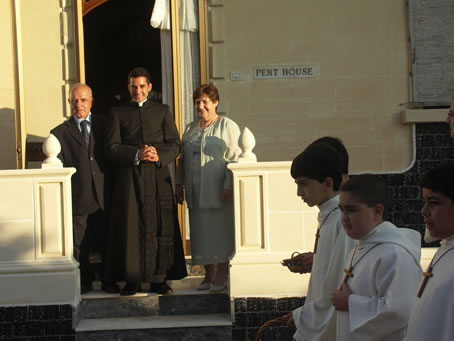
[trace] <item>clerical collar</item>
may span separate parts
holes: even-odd
[[[147,98],[143,101],[136,104],[140,107],[144,106],[143,105],[147,100]]]

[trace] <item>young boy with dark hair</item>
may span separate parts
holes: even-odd
[[[340,154],[328,144],[323,142],[313,143],[294,159],[291,168],[291,174],[297,185],[297,195],[311,207],[316,205],[319,209],[318,220],[319,224],[313,253],[303,253],[300,258],[303,264],[301,269],[296,272],[311,272],[305,304],[292,313],[289,325],[296,327],[295,340],[325,340],[330,341],[335,339],[335,311],[329,300],[331,292],[341,284],[343,273],[343,265],[349,252],[353,246],[353,241],[347,237],[342,227],[340,219],[340,212],[338,208],[339,194],[345,163]]]
[[[331,300],[337,311],[337,340],[385,340],[389,341],[400,340],[404,338],[411,307],[422,275],[420,267],[421,235],[416,231],[397,227],[382,219],[388,203],[388,190],[385,182],[378,175],[364,174],[353,177],[341,187],[339,206],[342,213],[342,223],[348,236],[356,240],[356,246],[351,252],[346,262],[345,275],[341,289],[333,292]]]
[[[324,136],[324,137],[319,138],[312,143],[317,143],[322,142],[327,144],[333,148],[338,153],[341,158],[342,179],[342,183],[346,182],[349,178],[348,173],[349,175],[349,155],[347,150],[341,139],[337,137],[328,136]]]
[[[432,170],[422,177],[420,183],[423,194],[424,205],[421,211],[427,229],[431,236],[441,240],[441,246],[434,256],[428,268],[424,274],[424,278],[421,284],[412,309],[408,325],[406,341],[424,341],[428,340],[447,341],[454,341],[454,297],[453,293],[454,283],[454,175],[454,163],[448,163]]]

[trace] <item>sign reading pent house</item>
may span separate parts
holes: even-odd
[[[254,79],[277,79],[300,78],[313,78],[318,76],[319,72],[318,65],[314,64],[310,64],[306,65],[285,65],[263,66],[254,68]]]

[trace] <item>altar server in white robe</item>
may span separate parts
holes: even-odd
[[[330,341],[335,338],[335,311],[329,300],[331,292],[342,282],[343,265],[349,252],[354,246],[353,240],[347,237],[340,221],[340,212],[338,208],[339,196],[339,189],[343,178],[348,172],[348,154],[340,140],[330,138],[329,141],[322,140],[313,143],[294,159],[291,169],[291,174],[298,187],[297,193],[308,206],[317,206],[320,210],[318,216],[319,227],[313,253],[303,253],[301,258],[302,266],[300,273],[309,272],[311,273],[307,295],[303,306],[293,311],[290,317],[289,326],[296,327],[295,340]],[[342,146],[333,146],[333,143],[341,144]],[[343,152],[338,152],[343,146]]]
[[[404,338],[411,309],[422,275],[420,266],[421,236],[417,231],[398,227],[382,219],[388,202],[387,184],[377,175],[365,174],[353,177],[342,186],[340,195],[339,204],[342,214],[342,222],[347,235],[356,240],[356,246],[348,257],[345,268],[345,275],[341,289],[334,292],[331,298],[333,304],[337,311],[337,341],[347,341],[352,340],[361,341],[374,340],[399,341]]]
[[[410,317],[406,340],[411,341],[425,341],[429,340],[444,341],[454,341],[454,297],[453,293],[454,281],[454,163],[448,163],[432,170],[422,177],[420,184],[423,194],[424,205],[421,211],[427,229],[432,237],[442,240],[441,246],[437,251],[424,275],[424,278],[420,285]]]

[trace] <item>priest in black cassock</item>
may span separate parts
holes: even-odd
[[[150,282],[150,292],[165,294],[172,291],[165,281],[171,279],[181,279],[187,275],[177,214],[168,164],[174,162],[181,150],[179,135],[168,106],[147,99],[152,87],[148,71],[143,68],[135,68],[128,74],[128,88],[132,101],[112,110],[106,125],[105,140],[106,156],[112,160],[116,166],[113,194],[112,212],[106,273],[106,281],[125,281],[127,285],[121,290],[121,295],[132,295],[139,291],[141,283]]]

